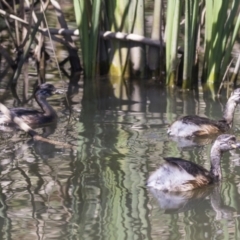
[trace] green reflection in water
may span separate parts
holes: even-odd
[[[89,95],[82,103],[81,113],[73,111],[71,124],[69,124],[63,99],[50,101],[59,111],[59,124],[50,137],[77,145],[77,150],[62,149],[55,146],[29,141],[28,137],[20,133],[1,135],[0,149],[1,190],[0,198],[1,204],[1,220],[0,224],[2,235],[5,239],[15,239],[20,235],[24,240],[33,235],[36,239],[196,239],[239,239],[239,217],[240,209],[239,202],[240,162],[239,151],[233,151],[224,155],[222,161],[222,169],[224,178],[221,184],[208,189],[203,189],[197,194],[188,193],[182,196],[169,196],[163,208],[162,200],[165,196],[150,191],[145,184],[149,174],[157,168],[163,161],[163,157],[170,156],[178,156],[195,162],[209,169],[209,157],[210,147],[209,142],[196,142],[189,146],[189,141],[183,144],[169,138],[166,134],[167,125],[183,114],[199,114],[218,119],[221,115],[221,111],[226,99],[209,101],[209,96],[175,91],[170,93],[159,86],[132,81],[124,82],[115,79],[111,81],[105,79],[98,81],[98,85],[94,88],[83,93]],[[240,112],[237,108],[233,131],[239,140],[240,118]],[[7,99],[8,106],[13,106],[13,102]],[[78,94],[77,99],[81,99],[81,87]],[[72,108],[76,109],[76,102],[72,101]],[[166,205],[172,203],[171,207],[167,210]],[[73,89],[72,94],[78,92]],[[176,207],[177,202],[181,203]]]
[[[201,194],[197,202],[193,201],[193,195],[190,199],[191,206],[176,213],[163,210],[159,205],[152,205],[153,197],[146,191],[145,184],[148,173],[156,168],[159,162],[162,162],[162,157],[170,155],[184,157],[209,168],[209,159],[210,145],[190,148],[184,150],[165,136],[166,125],[159,128],[152,127],[151,122],[153,118],[147,118],[145,113],[140,121],[147,128],[137,129],[130,126],[140,126],[133,121],[139,121],[136,115],[125,109],[133,109],[130,88],[140,92],[134,96],[141,96],[144,91],[146,96],[141,99],[152,99],[151,89],[143,91],[139,85],[135,88],[135,84],[128,89],[118,89],[130,86],[122,84],[118,85],[115,80],[114,91],[108,91],[115,100],[114,105],[107,106],[115,109],[109,113],[110,117],[101,111],[83,113],[80,134],[81,155],[77,161],[81,162],[83,168],[78,171],[81,184],[76,198],[81,199],[81,206],[77,205],[80,216],[75,224],[79,225],[78,234],[87,238],[120,239],[211,239],[219,238],[224,239],[235,238],[238,234],[238,230],[232,231],[238,225],[238,221],[233,221],[238,209],[237,202],[239,195],[236,191],[236,184],[230,184],[227,179],[220,187],[216,186],[209,194],[206,189],[206,194]],[[190,114],[202,112],[204,98],[199,102],[190,93],[189,97],[186,92],[182,98],[179,93],[179,99],[172,93],[166,96],[167,100],[166,115],[167,121],[175,119],[183,113]],[[223,177],[229,175],[229,162],[230,154],[225,154],[223,161]],[[220,115],[213,102],[207,109],[209,116],[215,118]],[[162,116],[157,123],[166,121]],[[227,207],[223,204],[226,200],[230,203]],[[130,95],[123,94],[123,101],[120,93],[126,93]],[[156,136],[158,130],[160,138]]]

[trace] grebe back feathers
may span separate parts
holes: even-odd
[[[171,158],[163,158],[167,161],[149,177],[147,185],[156,189],[164,191],[169,191],[176,192],[187,191],[195,189],[215,182],[221,180],[221,174],[220,161],[222,153],[229,150],[240,147],[240,142],[237,142],[234,135],[226,134],[221,134],[215,141],[212,147],[210,156],[211,160],[211,165],[210,172],[201,166],[192,162],[179,158],[169,157]]]

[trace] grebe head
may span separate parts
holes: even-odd
[[[240,88],[238,88],[234,90],[231,94],[230,99],[237,103],[238,105],[240,102]]]
[[[40,96],[42,97],[47,98],[51,96],[56,93],[56,89],[53,85],[48,83],[45,83],[40,85],[36,88],[35,93],[36,96]]]
[[[233,149],[238,148],[240,147],[240,143],[238,142],[237,141],[235,136],[233,135],[227,134],[223,134],[219,136],[218,136],[214,143],[212,148],[216,148],[220,150],[222,152],[228,151]]]
[[[233,135],[227,134],[223,134],[219,136],[218,136],[213,145],[211,149],[211,166],[210,173],[212,174],[214,181],[217,181],[222,178],[220,177],[222,176],[221,171],[220,162],[222,153],[233,149],[238,148],[240,147],[240,143],[236,141],[236,137]]]

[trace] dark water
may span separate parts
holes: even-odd
[[[240,195],[239,191],[240,167],[240,151],[232,151],[224,155],[222,161],[223,180],[217,185],[188,193],[172,195],[151,191],[146,188],[146,181],[150,173],[156,169],[163,161],[163,157],[170,156],[182,157],[209,168],[209,157],[210,145],[203,142],[190,146],[186,143],[175,142],[166,135],[167,125],[183,114],[199,114],[214,118],[220,118],[222,109],[226,101],[225,92],[221,99],[213,101],[210,95],[199,93],[185,93],[167,90],[153,84],[121,82],[117,79],[102,79],[94,90],[84,89],[82,84],[70,87],[67,93],[70,109],[63,95],[57,96],[49,100],[58,112],[59,120],[56,128],[37,129],[51,139],[75,145],[77,149],[67,149],[52,144],[32,141],[24,132],[1,133],[1,148],[0,167],[1,171],[0,192],[0,230],[2,239],[178,239],[240,239],[240,233]],[[240,125],[240,111],[237,107],[233,131],[238,137]],[[4,103],[10,108],[15,104],[10,94]],[[33,100],[27,107],[38,107]]]

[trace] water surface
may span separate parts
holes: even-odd
[[[178,239],[238,239],[240,235],[239,222],[240,205],[239,203],[240,151],[234,151],[224,154],[222,161],[223,180],[219,184],[190,193],[174,195],[153,191],[146,188],[147,177],[163,162],[163,157],[172,156],[185,158],[209,168],[210,141],[197,143],[192,146],[188,143],[176,142],[169,138],[166,133],[167,125],[183,114],[198,114],[216,119],[221,118],[223,107],[226,102],[226,93],[220,99],[213,101],[210,95],[189,92],[184,93],[174,90],[166,90],[160,86],[152,83],[122,82],[117,79],[104,79],[99,81],[94,91],[84,88],[81,82],[78,86],[71,86],[67,92],[70,108],[64,96],[53,97],[50,102],[58,112],[59,121],[57,126],[39,129],[39,133],[43,133],[51,139],[75,145],[76,149],[68,149],[48,143],[34,142],[24,132],[1,132],[1,149],[0,164],[1,168],[0,197],[1,204],[0,227],[2,239]],[[240,117],[239,107],[237,106],[233,131],[239,139]],[[14,103],[10,94],[4,102],[8,107],[12,107]],[[27,104],[28,107],[37,107],[36,102],[32,101]]]

